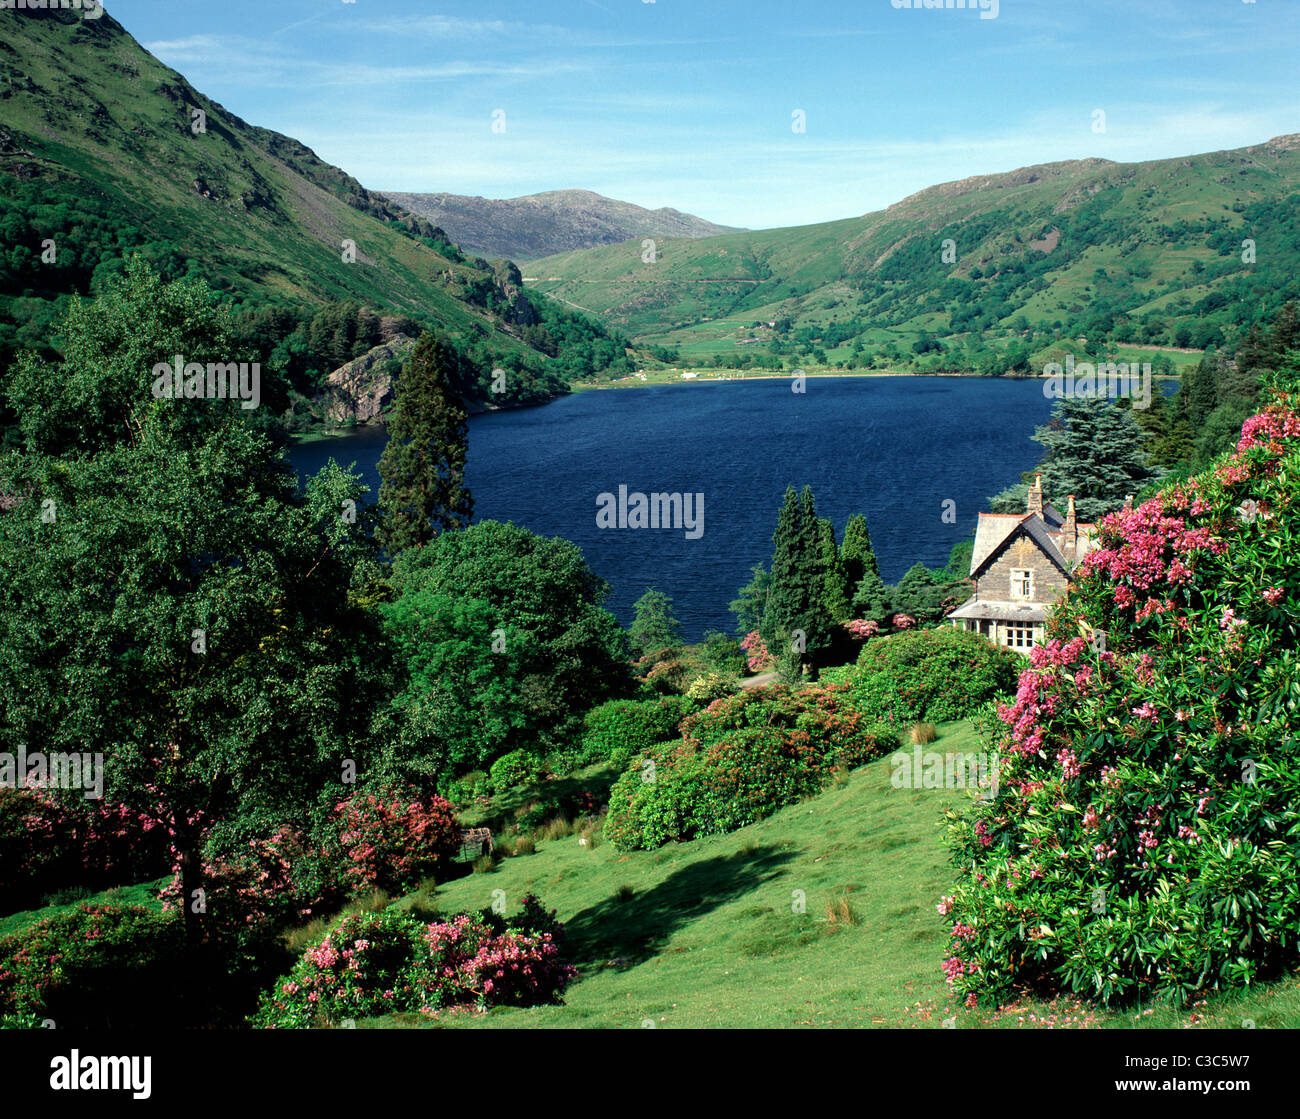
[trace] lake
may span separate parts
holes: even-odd
[[[1039,460],[1042,448],[1029,437],[1052,411],[1040,381],[947,377],[809,378],[804,394],[793,393],[788,379],[744,380],[581,392],[541,407],[484,414],[470,418],[467,478],[478,520],[514,521],[540,534],[571,539],[613,589],[607,605],[625,625],[632,619],[632,604],[651,585],[671,596],[689,641],[712,629],[732,632],[736,623],[726,606],[749,579],[752,564],[770,561],[777,515],[787,484],[813,486],[819,514],[832,518],[839,536],[852,513],[864,513],[885,582],[896,582],[915,561],[942,567],[953,545],[970,536],[989,496],[1013,483]],[[597,523],[598,497],[618,492],[702,494],[703,532],[666,528],[600,528]],[[313,473],[332,456],[345,466],[354,462],[378,496],[377,462],[387,439],[382,427],[294,447],[289,455],[300,476]],[[955,502],[956,524],[943,523],[944,502]]]

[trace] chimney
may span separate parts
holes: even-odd
[[[1077,557],[1078,537],[1074,494],[1068,496],[1068,506],[1062,528],[1062,551],[1066,558],[1073,562]]]
[[[1041,481],[1041,475],[1035,475],[1035,481],[1028,491],[1028,502],[1027,513],[1041,516],[1043,512],[1043,495]]]

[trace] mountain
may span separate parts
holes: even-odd
[[[589,310],[640,341],[678,347],[684,357],[727,360],[766,349],[777,357],[821,354],[827,362],[904,360],[928,368],[957,367],[990,353],[988,373],[1025,366],[1030,355],[1085,335],[1091,345],[1102,342],[1196,348],[1222,343],[1300,293],[1294,262],[1300,257],[1300,136],[1290,135],[1238,150],[1130,164],[1093,159],[1048,164],[933,186],[876,213],[821,224],[660,243],[654,264],[626,246],[609,246],[535,260],[525,269],[530,287]]]
[[[310,381],[400,329],[438,328],[472,354],[486,384],[495,361],[519,371],[509,391],[527,400],[563,391],[568,362],[588,374],[625,359],[622,342],[539,296],[525,296],[517,270],[464,256],[441,229],[380,197],[294,139],[243,121],[147,53],[111,15],[86,21],[77,10],[31,10],[3,14],[5,33],[0,42],[0,234],[0,373],[22,346],[49,347],[52,322],[72,294],[94,294],[130,253],[143,253],[164,276],[199,275],[257,321],[256,341],[270,350],[296,323],[304,337],[287,348]],[[315,311],[344,308],[328,320],[334,353],[301,356],[320,344],[324,325],[317,323],[309,344],[306,322]],[[320,384],[305,382],[295,387],[307,398]],[[556,341],[572,337],[574,358]]]
[[[490,199],[441,193],[435,194],[380,192],[391,202],[442,227],[460,247],[490,259],[503,258],[522,262],[555,254],[648,237],[698,239],[738,231],[733,227],[721,226],[671,208],[651,210],[584,190],[557,190],[511,199]]]

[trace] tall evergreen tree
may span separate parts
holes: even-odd
[[[859,583],[868,571],[872,571],[879,579],[879,570],[872,546],[865,518],[862,514],[854,514],[847,523],[840,551],[840,555],[847,585],[851,593],[855,593]]]
[[[849,590],[835,537],[833,523],[827,518],[819,518],[819,561],[823,574],[822,604],[830,620],[838,623],[849,619],[850,611]]]
[[[1057,402],[1052,423],[1038,428],[1033,438],[1047,449],[1047,457],[1041,468],[1044,492],[1050,500],[1059,501],[1069,494],[1075,494],[1078,520],[1089,523],[1119,508],[1127,495],[1135,494],[1160,473],[1151,467],[1144,445],[1147,438],[1127,408],[1101,399],[1066,398]]]
[[[812,660],[830,644],[833,623],[824,605],[825,571],[822,559],[821,529],[811,489],[806,486],[801,497],[790,486],[786,492],[775,535],[770,587],[761,628],[762,635],[775,654],[781,645],[789,643],[796,632],[801,632],[807,657]]]
[[[738,632],[742,635],[746,635],[761,628],[763,615],[770,585],[770,575],[762,564],[756,564],[751,568],[752,576],[751,581],[739,590],[738,597],[729,604],[728,608],[737,619]]]
[[[893,610],[892,597],[889,590],[874,567],[868,567],[855,589],[853,599],[853,612],[855,617],[867,620],[883,621]]]
[[[774,548],[767,595],[760,630],[765,641],[772,645],[780,631],[789,629],[805,604],[810,601],[813,591],[811,587],[801,587],[800,582],[803,571],[801,550],[801,528],[802,514],[798,496],[793,486],[789,486],[786,491],[773,540]]]
[[[677,648],[682,645],[681,626],[673,611],[672,601],[667,595],[653,588],[648,588],[634,605],[635,616],[629,632],[633,647],[641,653],[655,652],[659,650]]]
[[[467,415],[460,401],[459,387],[462,382],[459,354],[435,333],[425,332],[418,341],[398,382],[396,411],[389,425],[389,439],[378,465],[380,477],[378,542],[390,554],[429,542],[438,531],[465,527],[473,517],[473,500],[463,481],[467,451]]]

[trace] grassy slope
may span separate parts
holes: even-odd
[[[527,891],[536,891],[567,925],[580,976],[561,1006],[444,1016],[440,1025],[519,1028],[564,1027],[638,1027],[652,1019],[656,1028],[840,1026],[940,1026],[947,1017],[960,1027],[1040,1025],[1169,1026],[1207,1024],[1240,1026],[1242,1018],[1254,1018],[1259,1027],[1300,1026],[1300,978],[1295,977],[1179,1015],[1163,1009],[1111,1014],[1063,1001],[1032,1001],[997,1015],[967,1013],[951,1003],[940,968],[946,937],[935,907],[950,881],[938,824],[945,806],[958,804],[963,794],[946,790],[894,790],[887,758],[854,772],[847,784],[735,833],[648,852],[621,854],[606,844],[583,848],[574,837],[541,843],[535,853],[506,860],[493,872],[456,879],[423,896],[444,912],[487,908],[495,890],[504,890],[511,910]],[[969,724],[944,725],[934,750],[979,750]],[[833,928],[827,920],[828,905],[847,894],[859,924]],[[392,1016],[362,1024],[383,1027],[427,1024],[408,1016]],[[794,890],[806,893],[807,914],[792,913]]]
[[[869,317],[890,329],[864,336],[866,344],[914,339],[919,330],[944,331],[948,317],[944,299],[929,298],[945,279],[969,280],[973,269],[1041,255],[1028,244],[1055,228],[1064,228],[1046,284],[1020,292],[1013,313],[1036,325],[1071,319],[1112,281],[1095,277],[1097,269],[1132,282],[1132,293],[1122,298],[1129,315],[1163,307],[1179,320],[1178,299],[1197,302],[1241,272],[1234,256],[1245,237],[1267,238],[1239,209],[1293,195],[1300,186],[1300,154],[1294,136],[1245,149],[1135,164],[1091,160],[1054,164],[929,188],[887,209],[855,219],[692,241],[660,241],[656,264],[643,264],[639,242],[546,257],[523,268],[535,288],[588,309],[644,341],[679,346],[686,357],[735,350],[735,341],[751,335],[751,323],[791,315],[796,326],[823,325],[850,314]],[[916,291],[858,306],[858,284],[878,280],[889,283],[888,261],[922,245],[918,266],[935,272],[924,296]],[[941,268],[938,249],[944,237],[957,241],[957,265]],[[1222,222],[1218,231],[1179,229],[1179,223]],[[1223,276],[1193,273],[1196,262]]]
[[[482,270],[452,261],[385,223],[401,214],[295,140],[248,124],[198,92],[179,74],[154,59],[110,15],[84,22],[74,13],[5,13],[0,59],[0,170],[69,180],[135,218],[152,240],[166,243],[198,262],[204,277],[235,292],[273,294],[308,304],[351,297],[381,310],[420,315],[463,337],[495,330],[497,344],[505,351],[525,351],[523,343],[501,332],[496,319],[443,289],[438,278],[444,270],[477,277]],[[191,132],[192,109],[207,113],[205,134]],[[342,262],[342,240],[356,241],[357,262]],[[193,184],[200,179],[211,197],[203,197]]]

